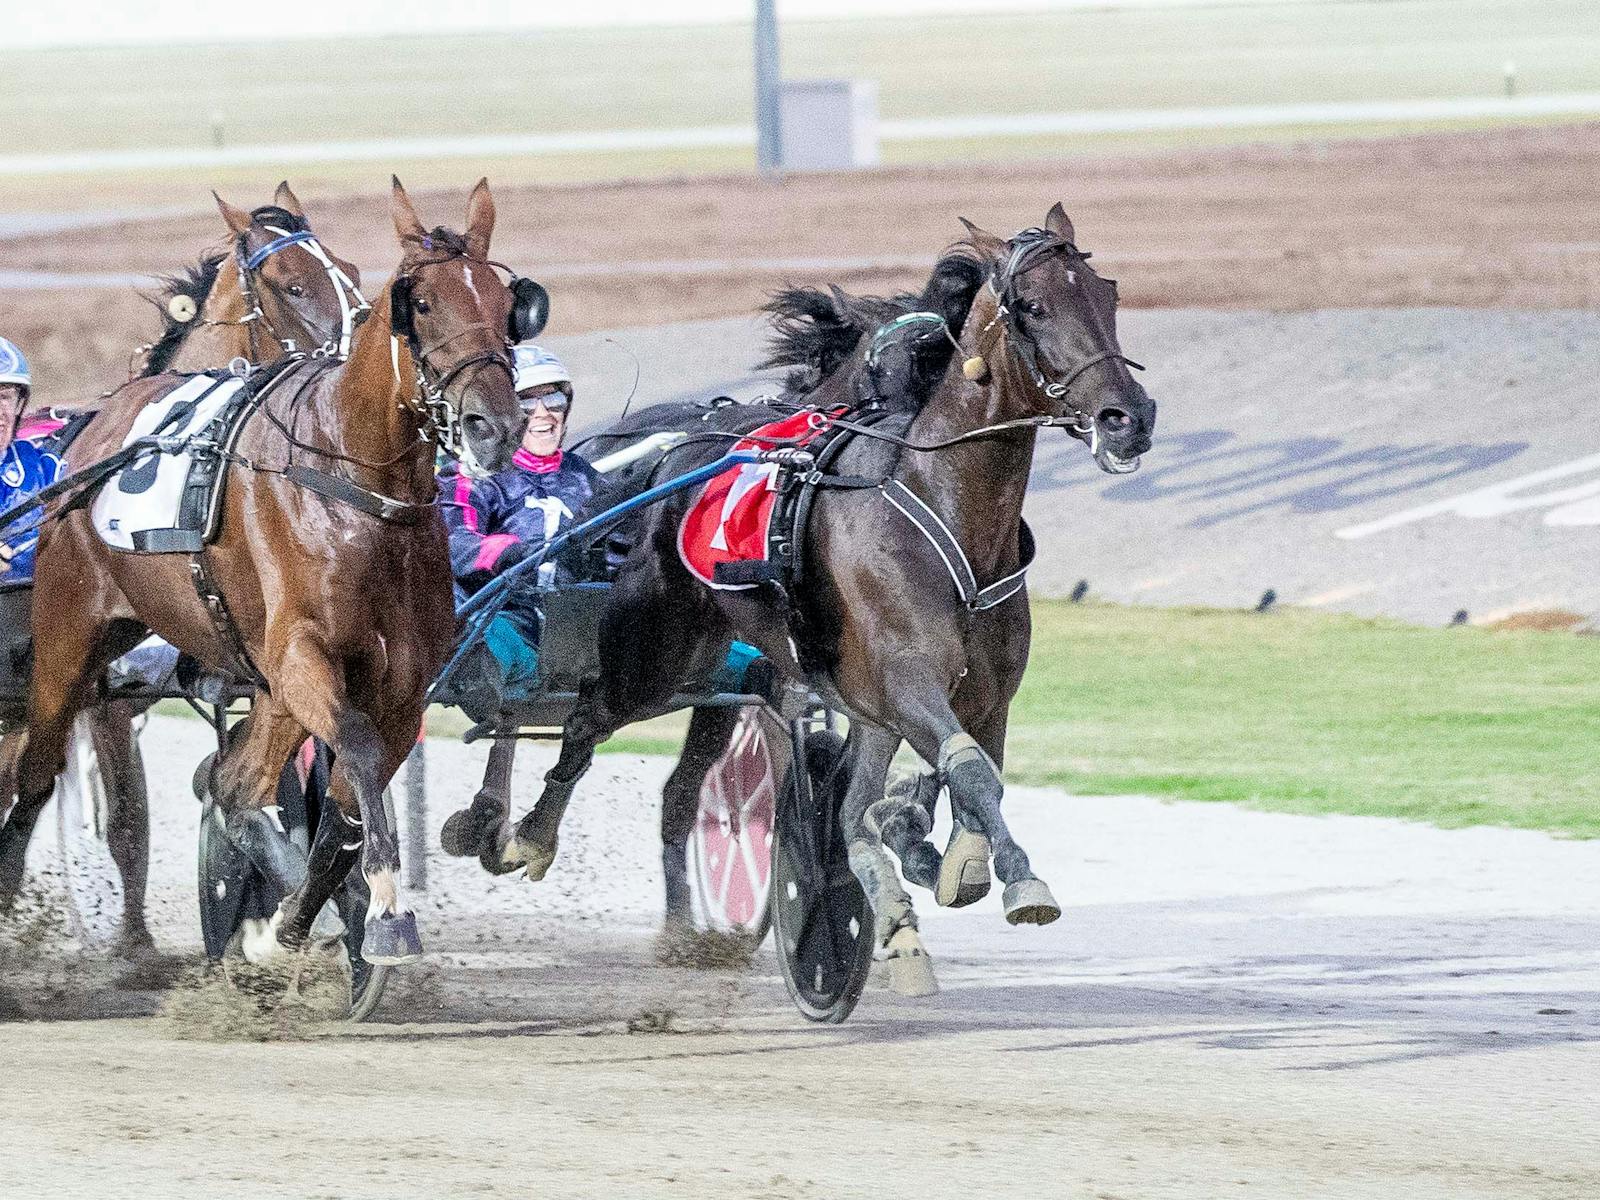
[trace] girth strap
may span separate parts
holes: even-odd
[[[197,595],[207,614],[224,657],[232,660],[223,664],[226,670],[259,688],[263,693],[271,693],[267,681],[254,664],[224,597],[213,579],[207,560],[207,553],[203,549],[190,556],[191,579]]]
[[[979,586],[970,562],[958,540],[937,512],[898,479],[883,482],[880,489],[886,501],[918,530],[938,554],[964,605],[971,612],[985,611],[1003,603],[1021,590],[1035,553],[1034,539],[1025,521],[1020,522],[1019,545],[1021,564],[1016,571],[983,587]]]

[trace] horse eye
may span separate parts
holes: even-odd
[[[297,284],[291,284],[287,289],[289,296],[297,298],[303,296],[304,290],[302,286]]]
[[[416,298],[413,303],[414,311],[424,314],[430,312],[430,304],[424,299],[420,298]]]
[[[1043,305],[1034,301],[1022,301],[1018,307],[1020,312],[1024,315],[1035,318],[1040,318],[1046,315],[1046,311]]]

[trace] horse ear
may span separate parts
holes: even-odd
[[[250,214],[233,206],[221,198],[214,190],[213,196],[224,220],[232,233],[237,237],[243,237],[249,232],[252,222]]]
[[[426,232],[403,186],[396,176],[392,176],[391,215],[397,236],[403,241],[412,240],[420,243],[426,236]]]
[[[469,197],[467,223],[465,238],[469,255],[481,259],[487,256],[495,219],[495,207],[486,178],[480,178]]]
[[[1058,201],[1052,207],[1047,215],[1045,225],[1046,230],[1067,242],[1071,243],[1075,242],[1075,235],[1072,223],[1065,212],[1063,205]]]
[[[275,192],[274,201],[278,206],[303,221],[307,219],[300,203],[288,184],[286,180],[280,182]]]
[[[959,218],[968,232],[967,241],[982,257],[998,261],[1005,253],[1007,243],[1002,239],[982,229],[964,218]]]

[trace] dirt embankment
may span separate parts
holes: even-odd
[[[749,176],[501,189],[496,255],[534,274],[547,268],[556,300],[552,333],[750,313],[785,278],[833,279],[852,289],[882,290],[912,285],[925,273],[919,266],[960,233],[958,214],[1004,233],[1040,221],[1052,200],[1064,199],[1086,246],[1121,283],[1125,304],[1134,305],[1287,309],[1358,306],[1594,307],[1600,300],[1600,238],[1595,231],[1592,180],[1600,176],[1600,124],[1108,158],[888,169],[839,175],[797,176],[773,185]],[[129,349],[155,329],[154,311],[126,290],[0,293],[0,324],[36,358],[43,400],[64,401],[91,395],[122,376]],[[169,272],[218,240],[220,221],[200,215],[0,243],[0,270]],[[331,246],[370,269],[392,262],[394,249],[383,195],[307,198],[315,224]],[[425,216],[459,223],[468,179],[459,192],[420,197]],[[754,260],[834,260],[754,266]],[[209,184],[196,179],[197,204]]]

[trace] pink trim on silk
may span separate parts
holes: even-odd
[[[454,495],[454,502],[461,510],[466,528],[473,533],[478,533],[480,529],[478,514],[471,498],[471,483],[464,474],[457,474]]]
[[[515,535],[504,533],[485,536],[473,564],[475,570],[491,570],[503,552],[511,545],[519,541]]]
[[[551,474],[559,470],[563,459],[563,451],[559,449],[552,454],[546,455],[537,455],[520,446],[513,455],[513,464],[534,474]]]

